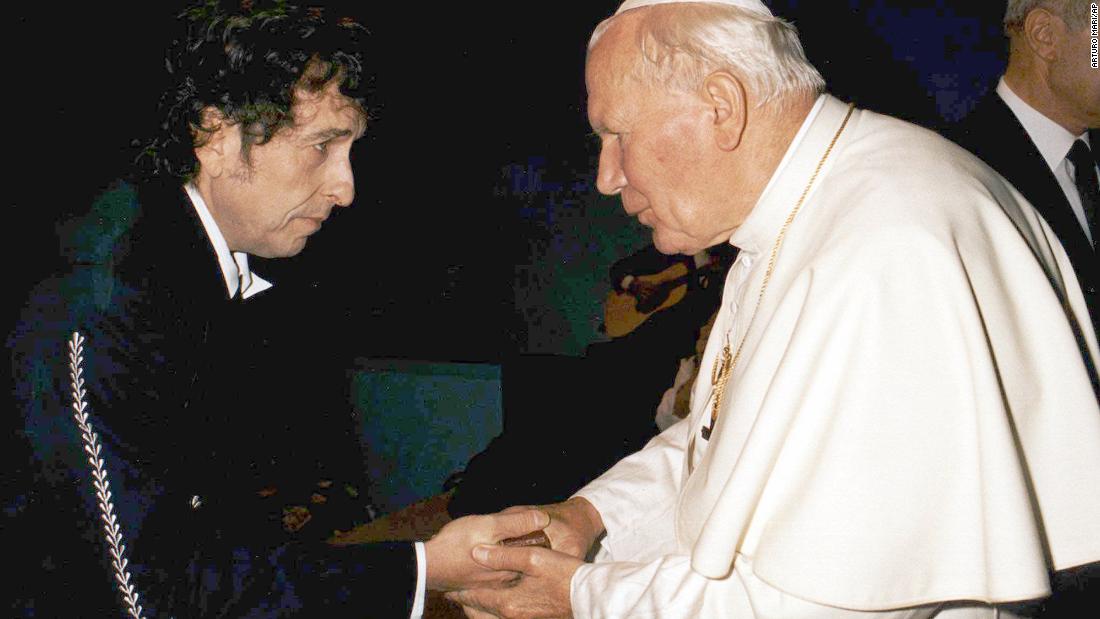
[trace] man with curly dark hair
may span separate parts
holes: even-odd
[[[180,15],[184,30],[165,61],[172,83],[162,98],[160,131],[141,152],[139,181],[118,184],[97,201],[87,219],[69,226],[71,269],[37,286],[10,338],[18,441],[4,474],[18,479],[13,497],[3,497],[3,529],[20,540],[3,546],[15,571],[13,615],[25,617],[298,617],[407,617],[421,614],[425,590],[508,584],[514,574],[481,569],[471,560],[471,548],[545,527],[549,518],[537,510],[456,520],[427,543],[329,544],[334,532],[369,519],[356,471],[333,472],[328,460],[356,461],[356,431],[350,420],[329,434],[346,444],[294,442],[302,413],[279,402],[303,385],[259,375],[253,370],[261,347],[247,341],[250,306],[279,293],[249,268],[248,256],[285,257],[299,253],[335,207],[351,205],[355,190],[349,151],[367,126],[360,36],[364,29],[350,19],[326,20],[323,11],[288,5],[207,1]],[[284,483],[293,467],[309,485]]]

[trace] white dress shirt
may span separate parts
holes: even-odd
[[[195,186],[188,182],[185,190],[203,225],[206,233],[215,251],[224,280],[229,300],[235,298],[240,290],[241,299],[247,299],[273,286],[273,284],[251,271],[248,264],[248,254],[241,252],[232,252],[205,202]],[[420,619],[424,611],[426,591],[426,556],[423,543],[418,541],[415,545],[417,564],[417,584],[410,619]]]
[[[1095,246],[1096,240],[1092,236],[1074,178],[1075,172],[1074,167],[1067,157],[1075,141],[1082,140],[1092,149],[1087,131],[1078,136],[1073,135],[1063,127],[1030,106],[1011,89],[1002,77],[997,86],[996,91],[1020,122],[1037,148],[1055,177],[1069,203],[1078,222],[1090,242]]]
[[[188,182],[185,190],[201,221],[205,231],[215,251],[227,290],[228,298],[233,299],[240,290],[242,299],[246,299],[272,287],[272,283],[251,272],[248,263],[248,254],[241,252],[232,252],[228,245],[208,207],[195,186]]]

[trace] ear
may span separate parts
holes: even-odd
[[[743,137],[747,120],[748,104],[745,87],[739,78],[726,71],[717,71],[707,76],[703,83],[703,94],[706,102],[712,109],[716,143],[719,148],[725,151],[732,151],[738,147]]]
[[[1023,36],[1028,46],[1036,56],[1045,61],[1050,62],[1056,59],[1058,43],[1066,24],[1060,18],[1045,8],[1037,8],[1028,13],[1023,25]]]
[[[235,156],[240,147],[240,133],[237,125],[226,122],[224,115],[214,107],[206,107],[202,113],[202,127],[192,127],[195,145],[194,151],[199,164],[199,175],[214,178],[219,176],[226,171],[229,161],[229,157]]]

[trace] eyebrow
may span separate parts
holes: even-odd
[[[303,141],[311,143],[318,141],[325,141],[343,137],[351,136],[356,134],[351,129],[343,128],[331,128],[320,130],[309,134],[303,137]]]

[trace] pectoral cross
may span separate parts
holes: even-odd
[[[733,365],[733,359],[730,348],[727,334],[726,342],[721,353],[721,363],[712,368],[712,386],[713,402],[709,426],[704,426],[701,431],[701,435],[704,440],[709,440],[716,422],[721,405],[723,396]]]
[[[800,197],[780,230],[772,249],[767,269],[765,273],[756,304],[745,328],[745,332],[735,354],[731,355],[728,330],[720,365],[712,369],[712,391],[714,399],[710,425],[702,428],[701,434],[704,440],[709,440],[716,422],[721,405],[724,391],[727,386],[732,369],[740,357],[747,336],[762,302],[775,268],[779,252],[788,229],[801,209],[828,157],[847,125],[854,111],[854,104],[849,104],[848,112],[816,167]],[[739,260],[744,259],[743,254]]]

